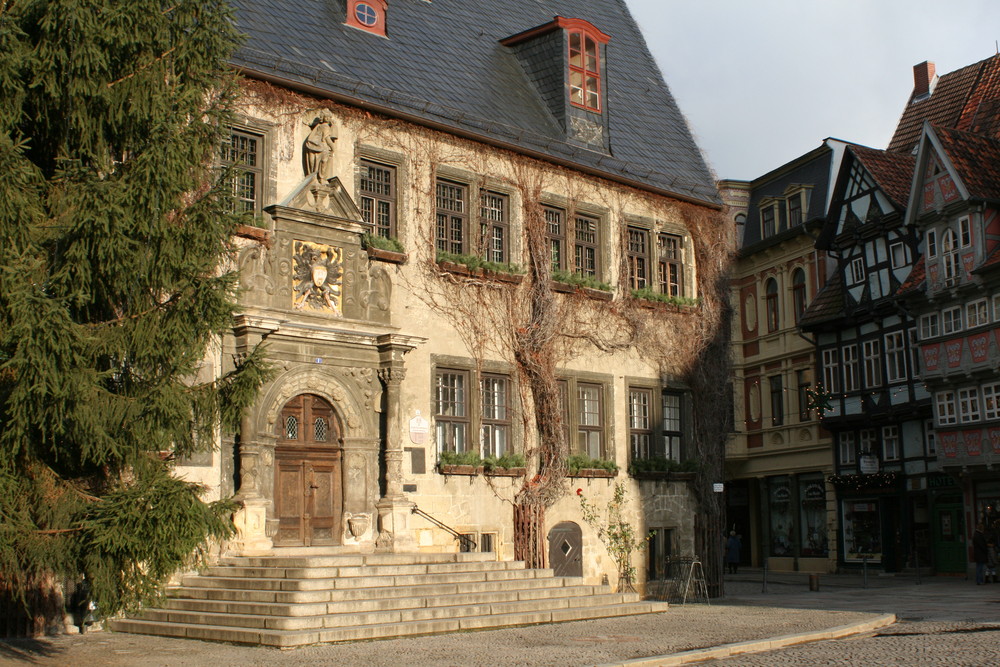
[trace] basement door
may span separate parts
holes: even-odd
[[[579,525],[573,522],[560,522],[550,530],[548,537],[549,553],[549,565],[554,571],[554,576],[570,576],[579,577],[583,576],[582,559],[582,533]]]
[[[278,525],[274,540],[275,546],[307,546],[338,545],[341,541],[342,507],[343,499],[341,430],[332,406],[319,396],[305,394],[291,399],[282,409],[275,452],[275,509]]]

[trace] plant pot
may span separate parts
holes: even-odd
[[[552,289],[556,292],[568,294],[581,294],[589,298],[605,301],[611,301],[613,298],[613,293],[607,291],[576,285],[556,281],[552,281]]]
[[[471,270],[465,265],[443,260],[437,262],[439,267],[444,271],[458,275],[468,276],[473,274]]]
[[[441,474],[448,475],[457,475],[474,476],[483,471],[481,466],[446,464],[439,464],[439,470]]]
[[[613,478],[618,475],[618,471],[610,471],[603,469],[581,469],[574,473],[570,473],[567,475],[571,477],[588,478]]]
[[[520,284],[524,278],[523,274],[507,273],[483,269],[483,276],[488,279],[515,285]]]
[[[485,470],[484,474],[488,476],[503,477],[518,477],[526,475],[526,467],[517,467],[515,468],[494,468],[490,470]]]
[[[401,265],[406,263],[408,259],[408,254],[394,251],[367,246],[366,249],[368,256],[372,259],[379,261]]]

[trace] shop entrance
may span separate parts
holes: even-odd
[[[963,536],[963,503],[960,495],[953,496],[940,496],[935,504],[933,512],[933,547],[936,572],[941,573],[964,573],[967,569],[967,561],[966,546]]]

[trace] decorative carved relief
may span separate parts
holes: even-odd
[[[359,539],[366,534],[371,526],[371,515],[366,513],[350,514],[345,513],[346,520],[350,533],[354,538]]]
[[[338,316],[342,314],[341,303],[342,294],[343,250],[337,247],[303,241],[295,241],[293,258],[295,263],[294,276],[293,306],[297,309],[332,313]]]
[[[241,285],[247,292],[262,291],[269,295],[274,295],[275,286],[273,281],[268,274],[268,269],[271,263],[270,255],[261,245],[255,245],[244,249],[239,253],[238,264],[240,272]]]

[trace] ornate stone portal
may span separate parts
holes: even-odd
[[[370,229],[338,179],[324,177],[324,152],[305,155],[309,175],[284,201],[267,209],[274,221],[274,243],[257,248],[252,256],[252,286],[267,285],[271,289],[252,289],[242,293],[245,311],[234,328],[236,353],[245,353],[266,339],[268,356],[278,371],[243,421],[238,446],[238,494],[242,508],[236,518],[240,534],[233,547],[246,553],[265,552],[276,546],[335,546],[371,550],[403,551],[414,547],[408,524],[412,507],[402,490],[402,430],[400,422],[400,386],[406,373],[402,357],[425,339],[398,334],[389,324],[390,281],[361,248],[361,236]],[[337,442],[325,442],[317,431],[302,441],[281,418],[286,405],[328,405],[338,426]],[[317,122],[312,131],[332,151],[333,142]],[[296,430],[318,428],[314,423],[295,423]],[[336,518],[325,518],[328,509],[335,508]],[[283,448],[279,467],[276,444]]]

